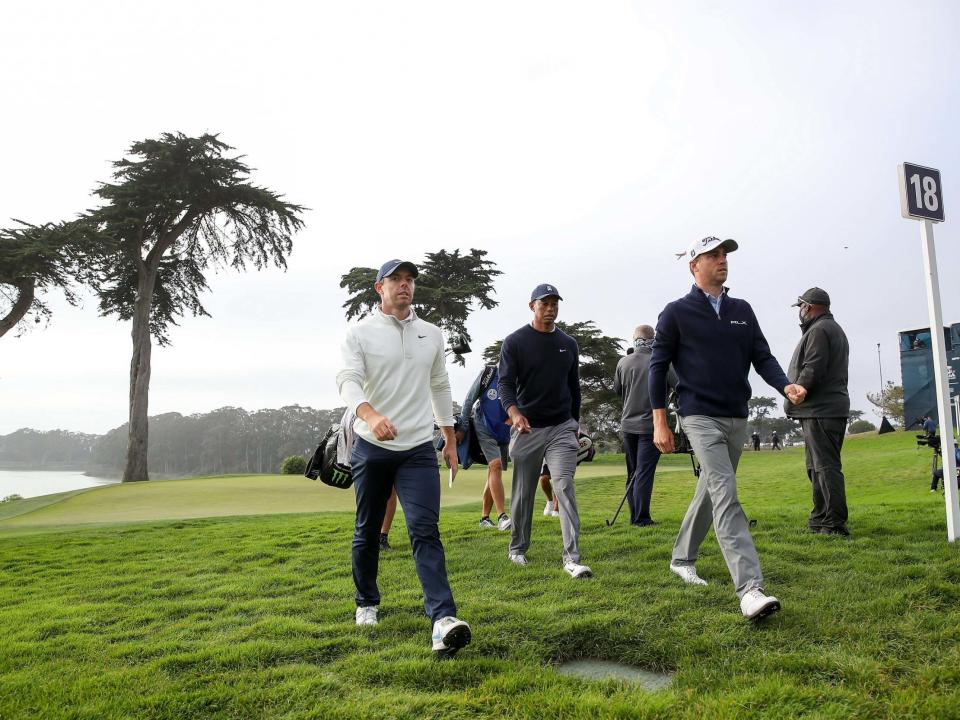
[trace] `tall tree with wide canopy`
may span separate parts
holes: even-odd
[[[78,301],[73,286],[88,265],[82,259],[99,241],[96,235],[87,232],[76,222],[50,223],[35,225],[15,220],[20,226],[0,229],[0,337],[16,327],[21,333],[29,327],[27,322],[31,317],[38,323],[49,319],[51,311],[41,295],[54,288],[59,288],[68,302],[74,306]]]
[[[468,343],[471,338],[466,327],[467,320],[475,305],[490,310],[499,304],[490,296],[494,293],[493,280],[501,274],[494,262],[486,259],[487,251],[475,249],[464,255],[457,249],[451,252],[444,250],[427,254],[426,259],[417,264],[419,274],[416,280],[416,290],[414,294],[414,307],[418,316],[444,330],[449,340],[461,335]],[[341,277],[340,286],[347,289],[351,295],[344,304],[347,319],[363,318],[380,305],[380,299],[373,287],[377,272],[374,268],[354,267]],[[451,344],[454,361],[462,365],[466,362],[462,353],[455,351]]]
[[[102,234],[116,241],[116,251],[103,256],[98,266],[98,289],[101,315],[114,314],[132,322],[132,355],[130,374],[128,450],[123,482],[148,480],[148,403],[152,336],[162,345],[169,344],[169,327],[185,314],[208,315],[198,297],[207,287],[205,272],[212,267],[227,266],[244,271],[249,263],[259,270],[271,264],[284,269],[292,246],[291,236],[304,225],[300,217],[304,208],[284,201],[278,193],[249,183],[250,168],[238,157],[225,156],[232,148],[210,133],[191,138],[181,133],[165,133],[159,138],[133,143],[126,158],[114,162],[113,182],[104,183],[94,192],[105,204],[87,213],[83,219]]]

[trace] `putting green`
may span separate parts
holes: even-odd
[[[45,497],[49,502],[39,507],[37,502],[24,500],[23,511],[0,521],[0,529],[133,522],[227,516],[337,511],[353,510],[355,493],[329,487],[300,476],[278,475],[229,475],[221,476],[121,484]],[[445,506],[479,503],[486,477],[486,466],[475,466],[458,474],[453,489],[447,487],[447,473],[443,469],[441,504]],[[626,475],[622,464],[582,464],[577,471],[577,480],[587,483],[593,478]],[[509,469],[504,480],[508,496],[511,473]],[[6,509],[8,514],[17,513],[16,505]]]

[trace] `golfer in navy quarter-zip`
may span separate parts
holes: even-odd
[[[735,240],[710,237],[694,242],[688,251],[689,269],[696,283],[687,295],[667,305],[659,317],[648,378],[654,425],[654,443],[661,452],[672,453],[676,444],[666,414],[666,375],[671,363],[677,375],[678,417],[701,466],[696,489],[674,544],[670,569],[687,584],[706,585],[695,569],[700,546],[712,526],[733,581],[743,615],[749,619],[757,619],[780,609],[779,599],[765,594],[759,559],[736,489],[736,470],[747,432],[748,401],[752,392],[747,378],[751,364],[765,381],[796,404],[803,401],[805,389],[790,382],[770,350],[748,302],[730,297],[724,283],[728,275],[727,255],[739,247]]]
[[[672,360],[679,381],[677,390],[680,416],[701,415],[746,418],[751,391],[748,375],[751,364],[770,386],[781,390],[791,383],[770,350],[749,302],[728,295],[728,288],[724,288],[718,302],[719,312],[715,309],[707,294],[695,285],[687,295],[667,305],[659,317],[650,368],[650,395],[653,408],[666,408],[666,372]]]

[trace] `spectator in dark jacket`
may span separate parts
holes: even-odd
[[[804,438],[807,473],[812,485],[813,509],[808,520],[810,532],[848,536],[847,523],[848,513],[845,495],[845,481],[841,464],[841,452],[850,406],[848,391],[848,367],[849,349],[847,337],[830,312],[830,297],[824,290],[816,287],[807,290],[794,305],[799,308],[802,336],[790,362],[788,373],[790,380],[807,390],[806,400],[797,406],[785,401],[786,416],[799,420]]]

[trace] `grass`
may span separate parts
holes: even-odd
[[[960,717],[960,568],[956,547],[946,542],[943,495],[928,493],[928,453],[914,450],[912,435],[898,434],[849,439],[845,452],[852,539],[816,536],[803,532],[810,498],[800,450],[744,454],[739,492],[754,529],[768,588],[784,601],[784,611],[755,626],[741,619],[728,573],[711,534],[697,568],[712,583],[703,589],[684,586],[666,569],[675,533],[695,483],[686,457],[665,457],[654,494],[655,527],[604,526],[623,494],[623,468],[605,457],[578,483],[584,559],[597,573],[592,581],[573,581],[560,571],[559,523],[536,512],[529,567],[515,567],[506,560],[507,534],[478,529],[478,502],[444,509],[441,523],[450,577],[461,615],[474,625],[474,642],[451,662],[434,662],[409,547],[398,531],[381,562],[382,623],[374,629],[354,627],[349,555],[352,517],[348,511],[126,522],[114,509],[119,497],[133,513],[138,505],[114,491],[163,493],[150,485],[92,490],[2,521],[0,535],[0,718],[600,718],[709,717],[817,718]],[[621,681],[583,681],[556,673],[559,661],[595,657],[676,674],[672,688],[651,694]],[[212,506],[229,506],[237,477],[156,483],[176,488],[196,484]],[[66,532],[43,524],[54,513],[78,528]],[[158,493],[153,499],[169,511],[174,501]],[[279,478],[259,477],[276,492]],[[471,491],[467,473],[457,483]],[[113,525],[81,527],[87,521]]]
[[[0,537],[7,530],[73,526],[92,523],[107,524],[163,520],[262,514],[344,511],[353,511],[355,504],[353,492],[333,488],[298,475],[227,475],[219,476],[110,485],[0,504]],[[452,490],[446,486],[446,470],[442,471],[443,486],[442,501],[444,506],[460,505],[474,501],[481,495],[486,477],[486,466],[475,466],[458,473]],[[578,475],[585,479],[612,474],[611,464],[622,465],[622,460],[613,455],[595,464],[585,465]]]

